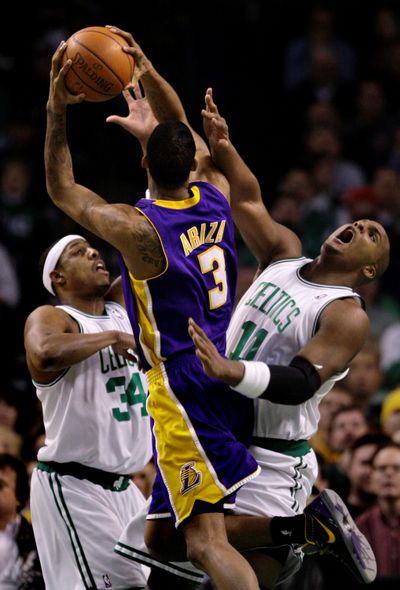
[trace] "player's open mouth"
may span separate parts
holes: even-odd
[[[99,272],[107,273],[108,275],[108,272],[103,262],[98,262],[96,266],[96,271]]]
[[[352,227],[347,227],[339,234],[336,237],[337,240],[343,243],[349,244],[353,240],[354,234]]]

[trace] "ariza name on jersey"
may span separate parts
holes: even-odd
[[[203,244],[208,243],[217,243],[222,241],[226,224],[226,220],[217,221],[202,223],[198,226],[193,226],[179,236],[184,250],[185,256],[187,256],[194,250]]]

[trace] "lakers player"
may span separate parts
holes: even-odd
[[[133,353],[134,341],[129,320],[123,304],[121,285],[118,281],[110,288],[109,273],[97,250],[79,235],[68,235],[59,240],[44,253],[41,260],[42,281],[46,289],[60,300],[59,306],[45,305],[33,311],[26,320],[25,331],[26,361],[42,407],[45,432],[44,446],[38,451],[38,463],[32,475],[31,500],[32,523],[47,590],[75,590],[89,588],[144,588],[147,575],[140,565],[128,563],[113,551],[115,543],[127,523],[146,503],[143,495],[131,480],[131,474],[143,468],[152,456],[149,417],[146,410],[147,379],[139,370]]]
[[[229,184],[212,161],[207,145],[198,135],[193,136],[179,101],[174,101],[175,92],[153,67],[129,34],[122,33],[127,39],[135,59],[135,75],[140,79],[159,124],[148,139],[143,165],[148,169],[150,193],[155,200],[142,199],[136,205],[110,204],[98,195],[75,181],[66,133],[66,105],[81,102],[85,95],[73,96],[67,92],[63,81],[72,61],[61,62],[66,45],[61,44],[53,56],[50,89],[47,107],[47,128],[45,150],[46,181],[49,194],[55,204],[76,221],[114,246],[121,253],[125,296],[141,363],[147,372],[149,386],[148,409],[151,416],[157,473],[150,514],[171,514],[185,537],[189,559],[213,578],[219,590],[258,590],[257,578],[246,560],[227,541],[223,511],[233,503],[236,490],[259,473],[258,465],[248,450],[253,422],[253,403],[204,375],[187,330],[187,319],[190,314],[208,326],[221,352],[225,351],[227,330],[234,302],[237,268],[234,229],[228,199]],[[196,170],[196,182],[189,183],[190,172]]]
[[[225,522],[230,542],[245,553],[252,562],[262,584],[261,588],[270,588],[292,575],[301,566],[301,553],[288,545],[290,539],[296,544],[302,545],[307,543],[307,552],[319,546],[340,558],[362,582],[370,582],[376,574],[376,563],[368,543],[353,524],[349,529],[348,512],[342,501],[331,490],[322,492],[302,513],[315,477],[314,454],[310,451],[306,440],[283,441],[278,439],[272,441],[267,437],[261,444],[278,445],[265,460],[267,450],[257,449],[262,466],[262,474],[241,488],[238,494],[236,516],[226,515]],[[123,533],[115,550],[129,559],[173,571],[177,575],[194,581],[200,579],[194,571],[189,571],[184,564],[165,563],[165,559],[184,560],[180,539],[172,535],[167,518],[168,514],[158,514],[157,526],[163,525],[163,534],[158,536],[163,541],[156,543],[152,537],[146,537],[151,550],[151,556],[142,545],[143,533],[143,515],[132,520]],[[149,107],[144,97],[133,99],[129,93],[124,93],[130,112],[124,119],[113,115],[112,119],[138,138],[144,145],[143,138],[149,119]],[[303,306],[307,311],[308,320],[322,311],[323,307],[338,297],[349,297],[360,303],[360,298],[352,289],[335,287],[328,289],[328,295],[321,293],[316,285],[316,292],[304,288]],[[269,314],[281,320],[276,331],[278,335],[291,325],[291,315],[297,317],[298,311],[291,299],[274,288],[269,291],[267,287],[265,298],[260,297],[262,303],[269,298],[270,305]],[[279,401],[294,406],[302,404],[302,397],[289,391],[285,400],[285,388],[281,388]],[[256,553],[254,547],[280,545],[279,549],[270,549],[268,560],[265,551],[255,564]],[[331,384],[345,375],[344,370],[327,381],[318,393],[318,399],[330,388]],[[262,328],[253,340],[263,351],[263,339],[266,335]],[[300,345],[292,334],[288,341],[295,351]],[[298,410],[287,405],[288,414],[295,420]],[[207,92],[206,100],[209,104],[209,112],[213,111],[212,94]],[[252,333],[252,326],[245,324],[247,339]],[[273,422],[275,405],[271,404],[269,416]],[[302,337],[307,338],[306,323],[301,330]],[[246,209],[239,209],[241,220],[246,216]],[[231,321],[232,330],[236,324],[236,312]],[[241,346],[246,341],[244,337],[239,340]],[[219,140],[218,133],[211,142]],[[268,477],[271,472],[273,481],[269,482]],[[294,386],[302,385],[296,379]],[[208,111],[204,111],[203,116],[208,117]],[[262,310],[268,309],[266,302]],[[239,323],[240,328],[246,320]]]

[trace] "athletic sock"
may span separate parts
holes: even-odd
[[[270,531],[272,540],[274,545],[291,544],[302,544],[306,542],[305,535],[305,517],[303,513],[292,517],[272,517],[270,524]]]

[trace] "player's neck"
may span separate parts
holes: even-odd
[[[159,187],[155,188],[151,195],[153,199],[160,200],[165,200],[176,201],[189,199],[191,195],[190,190],[187,184],[186,184],[176,189],[164,189]]]
[[[67,298],[63,298],[62,303],[63,305],[67,305],[89,315],[93,315],[98,316],[103,315],[105,311],[105,302],[103,297],[80,298],[74,297],[69,297]]]
[[[317,257],[301,269],[301,276],[306,280],[312,283],[325,285],[346,286],[354,289],[354,276],[350,273],[344,273],[342,270],[329,267],[329,268],[324,264],[320,257]]]

